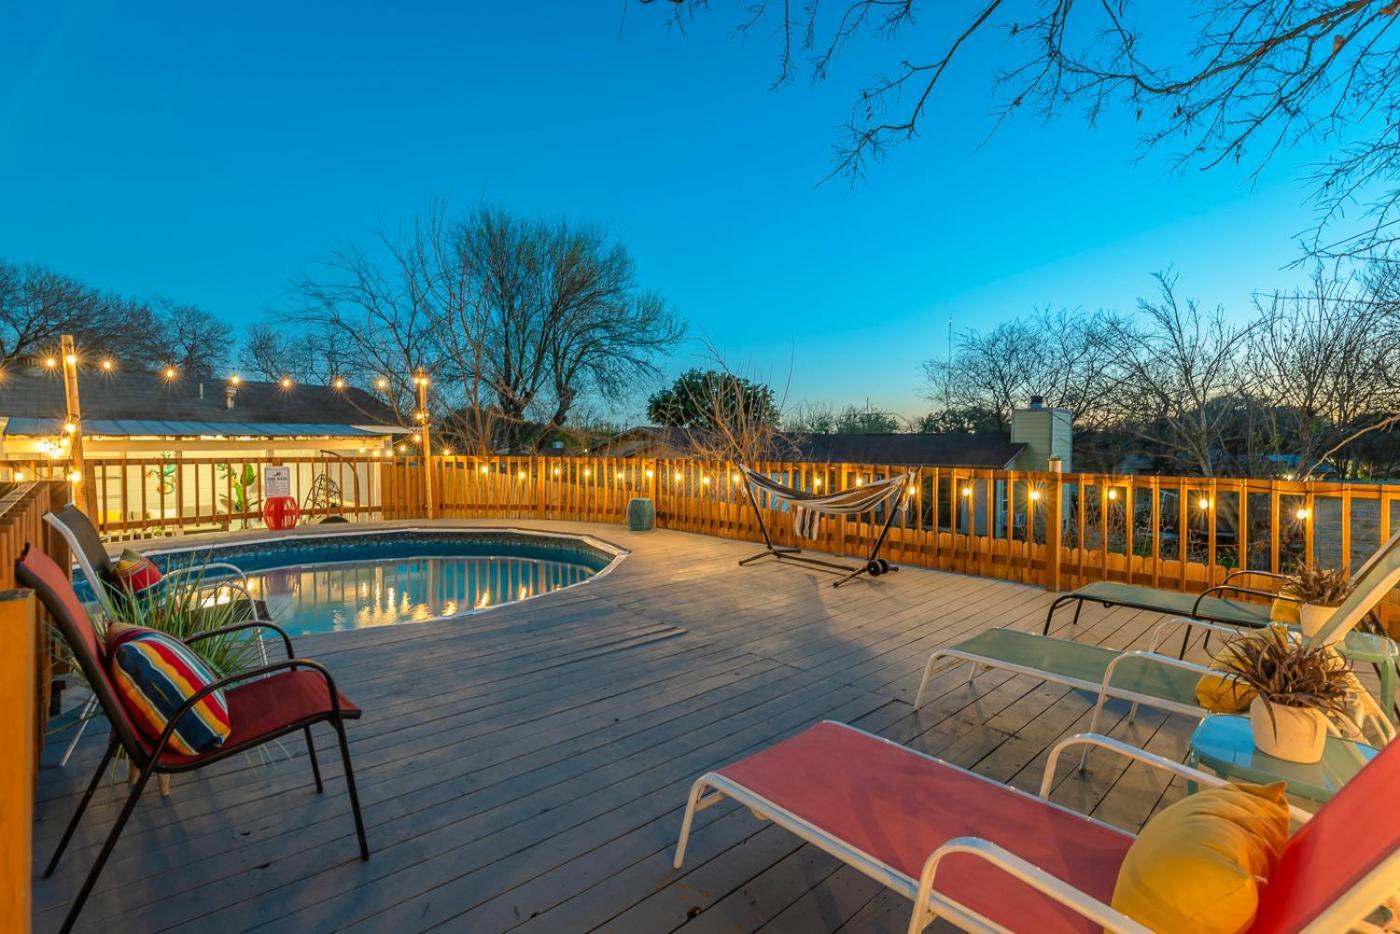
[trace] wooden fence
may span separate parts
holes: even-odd
[[[892,507],[898,509],[886,556],[897,563],[996,577],[1063,591],[1097,579],[1199,591],[1238,569],[1283,572],[1300,560],[1353,570],[1400,526],[1400,484],[1348,483],[1044,473],[924,466],[913,491],[900,502],[860,516],[823,520],[816,542],[797,542],[787,507],[761,493],[757,499],[776,542],[846,555],[862,555]],[[294,492],[309,519],[338,513],[368,519],[410,519],[428,516],[430,475],[434,517],[575,520],[620,523],[631,497],[653,498],[659,527],[742,540],[761,540],[743,483],[731,464],[695,459],[621,459],[598,457],[441,457],[434,458],[428,471],[420,458],[307,458],[276,462],[294,465]],[[222,461],[149,459],[91,463],[104,535],[120,537],[261,525],[259,501],[238,502],[229,477],[244,467]],[[753,465],[781,482],[809,491],[842,490],[900,473],[897,465],[774,462]],[[266,462],[248,461],[259,477]],[[1388,618],[1400,620],[1394,596]],[[162,475],[171,488],[162,494],[157,484]]]

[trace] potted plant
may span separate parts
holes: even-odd
[[[1351,593],[1352,585],[1347,576],[1339,570],[1303,564],[1298,567],[1282,589],[1282,593],[1301,601],[1298,611],[1300,624],[1305,637],[1315,636],[1331,617],[1336,607],[1340,606]],[[1332,644],[1341,639],[1345,633],[1339,631],[1328,638],[1328,644]]]
[[[1256,693],[1248,708],[1255,747],[1267,755],[1293,762],[1309,763],[1321,760],[1330,719],[1355,727],[1352,716],[1350,667],[1346,660],[1324,645],[1311,645],[1290,635],[1285,627],[1274,626],[1265,631],[1230,640],[1218,660],[1221,666]]]

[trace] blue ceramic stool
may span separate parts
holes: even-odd
[[[655,507],[652,499],[644,497],[635,497],[628,500],[626,513],[627,517],[627,525],[630,531],[636,532],[651,531],[655,526]]]

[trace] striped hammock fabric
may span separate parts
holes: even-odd
[[[823,515],[848,516],[870,511],[891,496],[896,496],[908,485],[915,481],[916,471],[911,471],[850,489],[822,494],[798,490],[776,482],[767,476],[740,464],[739,469],[747,481],[775,498],[792,503],[794,507],[794,528],[797,535],[810,540],[818,538],[820,519]]]

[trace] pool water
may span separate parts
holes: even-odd
[[[319,633],[418,622],[524,600],[582,582],[596,573],[583,564],[518,557],[428,557],[393,561],[380,560],[287,567],[248,573],[249,585],[255,596],[266,601],[271,616],[292,634]]]
[[[611,567],[625,552],[588,538],[506,530],[441,530],[415,529],[372,532],[342,532],[292,536],[211,547],[145,551],[162,570],[211,562],[231,562],[245,573],[254,596],[266,602],[271,618],[293,635],[411,623],[474,613],[536,597],[582,583]],[[87,588],[74,582],[81,594]],[[216,580],[213,572],[203,580]]]

